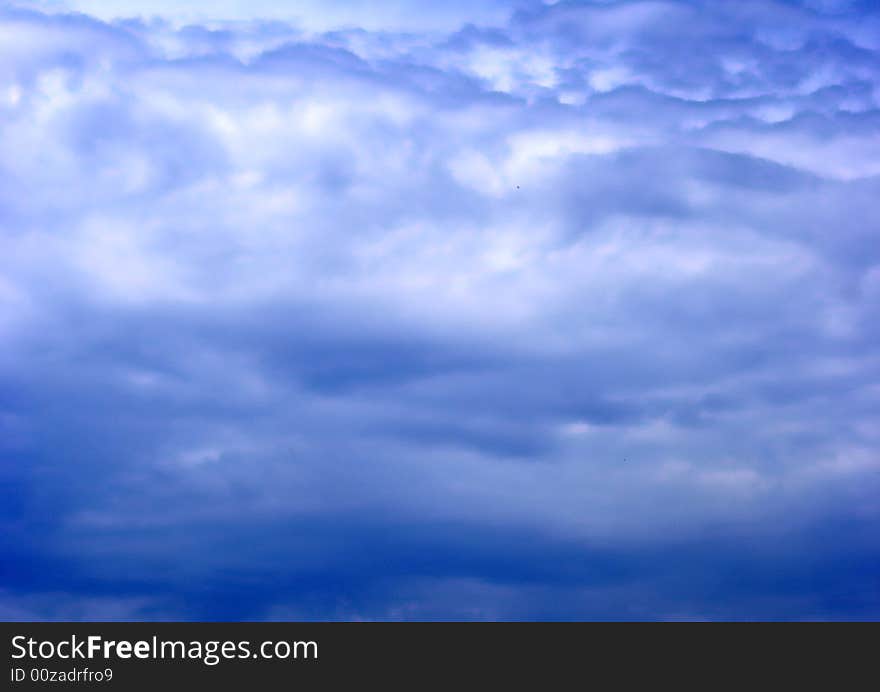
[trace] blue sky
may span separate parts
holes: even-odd
[[[47,0],[0,5],[0,619],[878,619],[880,611],[880,7],[868,2],[723,1],[467,2],[215,2]]]

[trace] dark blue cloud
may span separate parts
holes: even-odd
[[[875,7],[855,2],[622,2],[494,3],[425,14],[409,3],[379,8],[372,24],[358,26],[358,3],[305,8],[299,21],[258,4],[251,15],[219,13],[210,24],[157,2],[107,4],[96,19],[86,0],[68,5],[86,14],[42,13],[40,2],[0,12],[0,186],[0,616],[9,619],[877,619],[878,603],[880,258],[879,20]]]

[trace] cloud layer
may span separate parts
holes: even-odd
[[[416,2],[381,5],[373,21],[355,28],[345,2],[298,18],[232,15],[188,25],[148,3],[114,3],[101,19],[44,3],[0,9],[0,533],[0,615],[6,619],[851,618],[880,618],[880,16],[870,3],[692,0],[453,5],[442,17],[422,16]]]

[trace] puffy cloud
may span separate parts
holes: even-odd
[[[97,18],[42,5],[0,11],[0,489],[4,560],[0,613],[8,618],[606,618],[877,617],[880,343],[878,13],[861,3],[761,2],[570,2],[479,5],[478,17],[454,4],[440,20],[401,2],[354,29],[351,6],[292,23],[268,6],[188,25],[162,5],[120,3]]]

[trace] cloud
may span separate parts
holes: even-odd
[[[98,18],[43,5],[0,9],[0,161],[0,519],[4,523],[1,614],[9,618],[774,618],[877,618],[878,410],[880,271],[877,12],[863,4],[762,2],[570,2],[449,8],[441,19],[421,17],[409,3],[390,4],[360,28],[348,6],[295,23],[267,6],[186,25],[165,6],[117,4]]]

